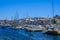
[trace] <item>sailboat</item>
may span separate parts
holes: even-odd
[[[10,26],[11,25],[7,22],[6,18],[3,22],[1,22],[2,29],[4,29]]]
[[[57,19],[53,18],[53,24],[51,23],[50,27],[45,29],[44,32],[46,34],[48,34],[51,35],[49,34],[54,35],[60,35],[60,25],[56,23],[58,22],[55,20]],[[53,0],[52,1],[52,5],[53,17],[54,15],[54,9],[53,4]]]
[[[13,21],[11,29],[15,30],[22,29],[22,25],[21,27],[20,25],[18,17],[18,14],[16,14],[15,19]],[[16,11],[16,13],[17,13],[17,12]]]

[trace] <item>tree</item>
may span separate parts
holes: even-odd
[[[53,19],[52,22],[53,24],[57,24],[57,20],[55,19]]]

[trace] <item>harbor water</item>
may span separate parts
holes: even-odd
[[[50,35],[44,34],[40,32],[27,32],[27,31],[23,29],[24,30],[11,30],[10,27],[8,27],[4,29],[3,30],[0,26],[0,40],[60,40],[60,36],[58,35],[59,36],[55,35]]]

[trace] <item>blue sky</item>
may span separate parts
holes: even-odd
[[[19,18],[26,18],[28,13],[29,18],[30,17],[48,17],[48,14],[50,18],[51,17],[53,16],[52,11],[52,5],[51,7],[52,3],[52,0],[0,0],[0,19],[6,19],[4,18],[11,19],[12,16],[13,18],[16,14],[16,10],[18,12],[19,16]],[[60,15],[60,0],[54,0],[54,8],[55,14],[56,14]]]

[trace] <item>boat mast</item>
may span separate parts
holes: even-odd
[[[27,13],[27,18],[30,18],[28,12]]]
[[[17,10],[14,18],[14,25],[17,26],[18,26],[19,22],[18,19],[19,21],[19,16]]]
[[[52,9],[53,17],[55,16],[54,13],[55,15],[54,10],[54,0],[52,0]]]
[[[52,0],[52,7],[53,19],[54,20],[53,23],[56,24],[58,22],[56,21],[54,15],[55,17],[54,6],[54,0]]]
[[[27,21],[29,25],[30,23],[30,18],[28,13],[27,11],[27,16],[26,14],[28,21]]]

